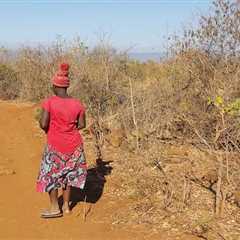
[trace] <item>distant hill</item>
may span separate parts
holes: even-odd
[[[141,62],[145,62],[149,60],[156,61],[156,62],[160,62],[163,58],[164,54],[159,52],[130,52],[132,53],[128,53],[129,58],[135,60],[137,60]]]

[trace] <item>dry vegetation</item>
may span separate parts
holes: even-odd
[[[199,27],[185,31],[182,37],[172,36],[171,57],[159,63],[130,61],[124,54],[120,54],[103,42],[91,51],[79,39],[70,44],[58,39],[51,47],[41,46],[34,48],[21,48],[14,55],[7,49],[0,49],[0,97],[4,99],[18,99],[32,101],[38,101],[50,94],[49,80],[61,61],[68,61],[71,66],[72,84],[70,90],[72,95],[81,99],[86,105],[95,125],[97,145],[109,144],[118,149],[119,153],[115,164],[120,184],[116,188],[117,194],[133,200],[129,207],[132,216],[125,216],[120,213],[115,213],[113,218],[115,223],[134,221],[174,230],[181,228],[204,239],[239,239],[240,233],[238,226],[240,222],[239,206],[240,202],[240,146],[239,142],[240,126],[239,120],[240,100],[240,11],[235,3],[225,0],[215,0],[210,15],[199,18]]]

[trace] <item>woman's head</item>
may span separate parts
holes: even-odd
[[[69,64],[65,63],[62,63],[60,66],[59,70],[57,72],[52,79],[52,82],[53,86],[61,88],[68,88],[70,84],[70,81],[68,76],[69,74]]]
[[[67,95],[67,87],[60,87],[53,85],[52,86],[52,90],[53,92],[56,96]]]

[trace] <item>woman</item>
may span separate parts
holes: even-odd
[[[62,212],[59,208],[58,201],[58,189],[62,187],[63,195],[63,213],[70,213],[69,201],[70,199],[70,190],[71,186],[83,189],[86,180],[87,168],[83,148],[83,140],[79,132],[80,129],[85,128],[86,124],[85,113],[85,109],[79,101],[69,96],[67,92],[70,82],[68,77],[69,65],[64,63],[60,65],[60,69],[52,79],[53,91],[55,95],[42,102],[42,113],[40,121],[40,127],[47,133],[47,144],[43,156],[41,164],[40,171],[37,181],[37,192],[48,192],[50,199],[50,208],[42,213],[41,217],[45,218],[58,217],[62,217]]]

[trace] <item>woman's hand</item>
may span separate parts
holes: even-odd
[[[82,129],[86,127],[86,116],[84,112],[82,116],[78,118],[77,125],[77,129],[81,130]]]
[[[39,119],[40,128],[45,131],[46,134],[48,131],[50,119],[50,115],[49,112],[48,112],[44,109],[42,109],[40,120]]]

